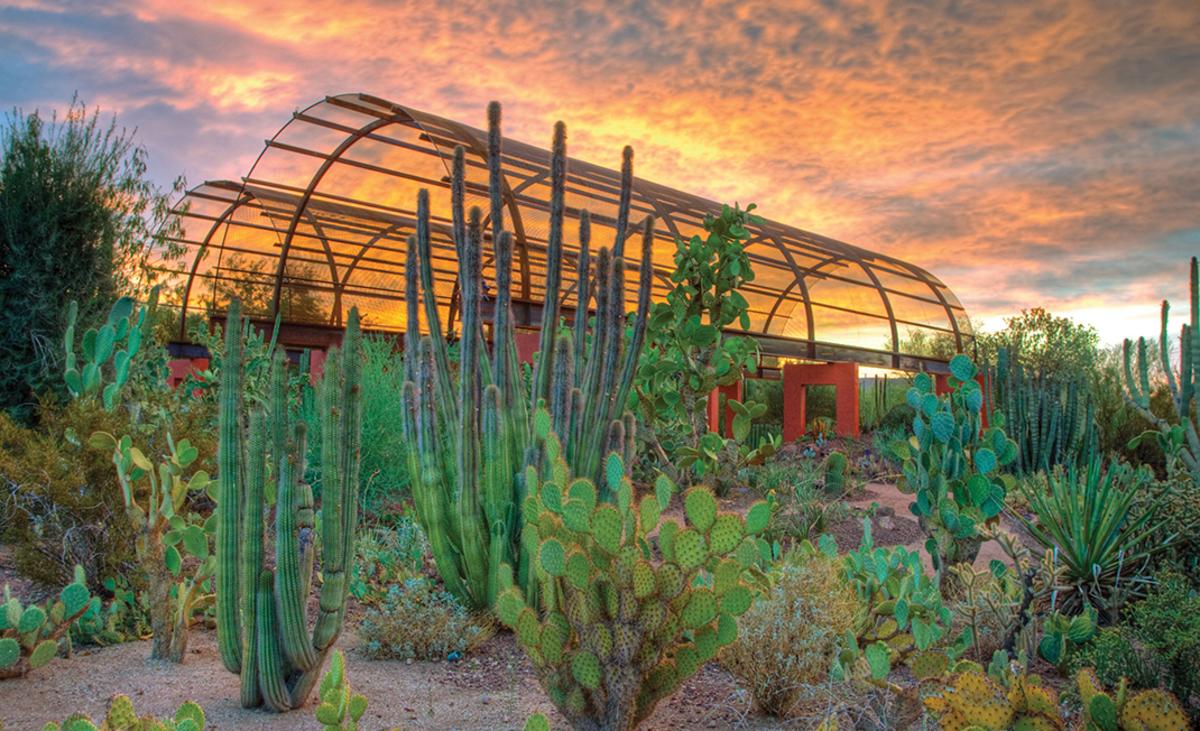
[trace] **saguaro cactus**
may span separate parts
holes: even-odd
[[[497,277],[492,351],[486,349],[481,317],[483,234],[480,210],[465,211],[464,149],[455,150],[452,174],[452,235],[458,254],[462,320],[461,356],[457,375],[451,367],[433,276],[428,192],[418,194],[416,234],[409,239],[406,275],[407,334],[405,344],[409,380],[404,391],[405,424],[415,504],[446,587],[471,607],[486,607],[495,601],[501,564],[514,566],[527,597],[537,590],[528,552],[520,546],[521,505],[526,489],[522,481],[523,466],[541,461],[532,439],[531,416],[541,404],[551,412],[554,430],[564,436],[565,458],[573,474],[595,479],[602,471],[602,456],[614,448],[629,458],[633,443],[633,417],[624,410],[644,336],[650,294],[652,219],[645,222],[636,315],[631,328],[626,324],[624,251],[632,184],[632,150],[625,149],[613,248],[601,248],[593,263],[590,250],[590,219],[585,211],[580,219],[576,314],[572,333],[559,330],[564,260],[563,236],[566,159],[565,127],[560,123],[555,128],[551,168],[550,217],[540,351],[529,390],[518,365],[512,316],[512,236],[503,227],[500,162],[500,109],[494,102],[489,108],[488,162],[491,221]],[[418,330],[422,304],[429,335],[422,339]],[[594,297],[594,327],[587,322]]]
[[[1136,380],[1133,370],[1133,341],[1124,340],[1124,377],[1127,399],[1158,431],[1159,439],[1170,459],[1177,457],[1196,480],[1200,480],[1200,407],[1194,402],[1200,392],[1200,269],[1197,257],[1192,257],[1190,264],[1190,323],[1182,324],[1179,342],[1180,359],[1178,374],[1172,368],[1168,327],[1169,301],[1162,301],[1159,352],[1162,367],[1172,399],[1172,418],[1165,419],[1153,413],[1150,408],[1151,390],[1146,338],[1139,338],[1137,342],[1137,375]]]
[[[313,490],[303,481],[306,433],[303,422],[291,422],[287,399],[286,365],[282,352],[277,352],[271,366],[268,405],[254,405],[247,416],[243,402],[241,345],[249,324],[242,321],[236,299],[229,308],[220,391],[219,491],[217,514],[217,619],[219,652],[227,669],[242,676],[242,706],[264,705],[279,712],[303,705],[319,677],[324,660],[342,629],[357,515],[361,407],[359,314],[352,309],[340,354],[336,348],[330,352],[318,394],[322,444],[321,569],[323,579],[315,627],[309,632],[306,607],[315,559]],[[265,485],[270,478],[277,484],[274,512],[274,569],[267,568],[264,558]]]

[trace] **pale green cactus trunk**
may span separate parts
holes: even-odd
[[[217,545],[217,596],[218,642],[225,667],[241,675],[241,703],[247,707],[263,705],[280,712],[303,705],[316,682],[328,652],[342,629],[357,515],[361,409],[358,313],[352,309],[341,351],[331,350],[319,389],[322,477],[321,532],[321,587],[315,624],[309,631],[307,605],[316,555],[312,490],[303,480],[306,431],[303,422],[291,423],[288,405],[286,362],[280,350],[271,364],[269,404],[252,408],[247,418],[243,404],[241,342],[248,325],[242,321],[236,300],[229,308],[220,397],[219,490]],[[274,570],[266,568],[264,538],[269,479],[275,481]]]
[[[1157,430],[1169,460],[1176,459],[1190,472],[1194,481],[1200,481],[1200,404],[1195,403],[1200,393],[1200,280],[1200,266],[1195,256],[1190,263],[1190,322],[1181,326],[1179,345],[1179,370],[1176,374],[1171,361],[1168,318],[1169,301],[1162,301],[1159,347],[1160,364],[1171,396],[1172,415],[1165,419],[1153,413],[1150,408],[1151,394],[1150,364],[1145,338],[1138,338],[1137,345],[1136,379],[1133,364],[1133,341],[1124,341],[1124,380],[1127,399]]]
[[[492,349],[488,351],[481,314],[483,226],[479,209],[465,211],[464,150],[456,149],[451,172],[452,234],[458,254],[462,320],[461,357],[457,374],[451,366],[433,275],[428,192],[418,194],[416,232],[409,240],[406,273],[406,375],[403,408],[415,505],[446,587],[472,608],[491,606],[501,588],[501,565],[516,567],[516,579],[528,597],[536,596],[537,583],[527,550],[522,546],[520,506],[524,498],[523,466],[542,462],[533,437],[531,414],[542,404],[551,411],[555,429],[564,435],[567,462],[572,474],[595,478],[602,472],[602,458],[615,443],[629,462],[634,441],[625,407],[644,336],[650,293],[653,220],[645,221],[636,316],[629,330],[625,302],[623,249],[628,227],[632,179],[632,151],[625,148],[614,248],[601,248],[594,264],[590,252],[590,221],[581,216],[575,325],[572,334],[559,333],[564,257],[564,202],[567,166],[564,126],[556,125],[552,157],[549,231],[540,352],[529,390],[519,365],[512,316],[512,235],[504,230],[501,194],[499,105],[489,106],[488,171],[496,282]],[[422,314],[430,335],[422,338],[417,330]],[[594,327],[588,327],[589,312],[594,310]]]

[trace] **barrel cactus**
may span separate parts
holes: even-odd
[[[621,731],[634,728],[721,648],[737,638],[737,617],[749,609],[759,579],[754,570],[760,553],[754,537],[766,527],[770,512],[766,502],[754,503],[746,516],[719,512],[716,500],[706,488],[694,487],[683,495],[686,524],[661,517],[675,486],[661,475],[653,492],[636,501],[620,455],[613,451],[606,457],[604,490],[617,496],[612,504],[598,499],[602,490],[589,479],[569,476],[562,443],[550,430],[550,416],[541,410],[535,428],[544,445],[545,460],[541,474],[532,465],[526,469],[525,481],[532,488],[522,505],[525,523],[522,541],[535,558],[540,590],[537,603],[527,603],[520,589],[510,585],[497,598],[496,613],[512,629],[531,660],[548,695],[576,730]],[[663,562],[653,564],[649,534],[657,529]]]
[[[247,707],[262,705],[279,712],[303,705],[317,681],[325,659],[342,629],[357,517],[361,409],[359,317],[352,309],[341,349],[330,350],[319,390],[322,491],[320,538],[322,578],[315,625],[309,632],[307,606],[316,552],[312,488],[302,481],[306,448],[305,425],[291,417],[288,402],[286,364],[282,351],[276,353],[271,365],[268,403],[245,410],[240,349],[249,324],[242,321],[237,300],[230,304],[221,377],[219,414],[216,600],[218,645],[225,668],[241,675],[241,703]],[[275,481],[274,562],[265,562],[264,534],[268,479]]]
[[[633,445],[634,419],[624,409],[643,341],[650,298],[652,220],[644,223],[637,308],[632,323],[626,322],[624,245],[628,234],[632,177],[632,151],[626,147],[618,197],[615,242],[593,254],[590,248],[590,218],[581,214],[575,285],[563,289],[564,266],[570,263],[563,244],[567,162],[564,125],[555,127],[550,180],[549,222],[540,349],[528,388],[518,360],[512,310],[513,235],[504,229],[499,105],[489,106],[488,181],[492,251],[496,273],[492,349],[487,349],[482,319],[484,220],[478,208],[465,211],[466,172],[463,148],[455,150],[451,174],[452,222],[448,229],[458,255],[462,338],[458,368],[452,368],[432,264],[434,256],[428,191],[418,193],[415,235],[409,238],[406,268],[406,380],[403,401],[406,443],[416,509],[446,588],[472,609],[491,606],[499,590],[499,567],[511,565],[527,598],[536,594],[536,572],[520,541],[523,466],[540,461],[533,443],[532,414],[542,405],[551,413],[555,430],[563,436],[563,458],[572,474],[595,479],[603,472],[602,456],[615,447],[628,457]],[[563,298],[573,291],[576,303],[573,330],[559,328]],[[422,339],[416,323],[424,321],[430,334]]]
[[[57,600],[49,601],[42,605],[24,605],[14,596],[7,584],[4,589],[4,602],[0,606],[0,679],[20,677],[47,664],[58,655],[60,643],[72,624],[88,610],[91,599],[82,568],[76,565],[74,581],[63,588]]]

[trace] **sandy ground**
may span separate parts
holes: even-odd
[[[320,729],[312,714],[313,704],[287,714],[242,709],[238,702],[238,677],[224,670],[218,658],[214,632],[194,630],[187,662],[179,666],[149,660],[148,641],[77,652],[72,658],[61,658],[23,678],[0,682],[0,717],[5,731],[37,731],[49,720],[61,721],[69,712],[82,711],[101,719],[110,696],[122,692],[131,696],[139,713],[170,714],[184,700],[194,700],[205,708],[209,729]],[[555,729],[568,728],[539,687],[529,665],[508,634],[498,635],[478,652],[457,664],[366,660],[354,650],[355,639],[350,632],[339,643],[347,652],[348,674],[353,688],[369,697],[369,707],[361,725],[364,731],[376,731],[398,727],[410,731],[473,731],[521,729],[528,714],[539,711],[548,714]],[[664,702],[641,728],[647,731],[682,729],[777,729],[779,722],[751,714],[749,697],[738,689],[729,675],[711,663],[670,699]]]

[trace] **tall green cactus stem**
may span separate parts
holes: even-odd
[[[1177,458],[1191,474],[1194,481],[1200,482],[1200,404],[1195,403],[1200,394],[1200,280],[1198,257],[1192,257],[1190,264],[1190,322],[1181,326],[1179,342],[1179,371],[1175,371],[1171,362],[1169,330],[1169,301],[1163,300],[1161,308],[1161,328],[1159,336],[1159,357],[1171,397],[1172,413],[1168,418],[1157,416],[1150,408],[1151,393],[1150,366],[1145,338],[1137,339],[1136,378],[1133,363],[1133,341],[1124,340],[1123,365],[1126,398],[1157,431],[1160,443],[1171,459]]]
[[[1088,464],[1098,453],[1099,430],[1095,415],[1095,407],[1084,374],[1078,374],[1064,379],[1029,373],[1004,347],[998,353],[993,386],[995,401],[993,408],[1003,416],[1006,433],[1018,443],[1018,453],[1012,469],[1023,476],[1051,469],[1056,466],[1072,467]]]
[[[464,151],[455,150],[451,179],[451,234],[458,255],[462,334],[459,368],[451,369],[440,303],[434,286],[433,251],[428,191],[418,193],[416,232],[409,240],[406,270],[406,376],[403,404],[415,505],[446,587],[472,609],[492,605],[500,588],[500,566],[512,566],[527,598],[536,596],[537,574],[520,542],[524,465],[540,465],[542,458],[533,440],[532,415],[542,405],[549,411],[555,430],[564,435],[566,464],[573,475],[597,479],[603,472],[603,456],[618,442],[627,463],[634,440],[624,410],[643,341],[650,297],[653,221],[645,221],[636,314],[629,328],[625,303],[625,244],[632,184],[632,150],[624,149],[615,242],[593,256],[590,247],[590,218],[582,213],[575,285],[563,289],[565,194],[567,169],[565,127],[556,125],[551,165],[547,267],[539,357],[528,389],[519,364],[511,309],[513,238],[502,226],[500,108],[494,102],[488,109],[489,220],[496,273],[496,294],[490,353],[484,335],[482,274],[484,235],[480,210],[465,211]],[[576,294],[573,332],[559,329],[561,303],[572,288]],[[418,324],[422,317],[430,335],[420,338]]]
[[[220,393],[219,489],[217,513],[217,614],[218,644],[225,667],[241,675],[241,703],[247,707],[262,705],[280,712],[303,705],[316,682],[325,659],[342,628],[348,591],[347,570],[357,523],[357,507],[361,413],[359,316],[352,309],[341,350],[331,349],[318,390],[322,464],[321,539],[321,585],[314,627],[309,631],[307,606],[316,552],[312,488],[303,482],[306,430],[303,421],[296,421],[288,406],[286,362],[283,351],[276,351],[269,373],[268,404],[254,406],[247,415],[244,402],[241,344],[251,326],[240,318],[240,307],[235,300],[230,306]],[[266,564],[265,525],[269,481],[275,485],[273,548],[273,571]]]
[[[533,555],[540,582],[537,599],[527,602],[517,586],[508,586],[496,600],[498,618],[515,631],[550,698],[577,731],[627,731],[634,728],[721,648],[737,639],[737,617],[746,611],[766,579],[755,569],[760,553],[755,536],[765,528],[771,512],[765,501],[752,505],[746,516],[719,512],[717,501],[705,487],[693,487],[682,496],[686,523],[661,518],[675,488],[665,476],[660,477],[653,492],[637,501],[618,452],[608,452],[604,471],[607,491],[617,495],[615,504],[598,501],[599,488],[590,479],[569,477],[564,446],[550,429],[551,418],[544,409],[535,415],[535,434],[543,450],[542,470],[529,465],[524,483],[531,489],[521,508],[526,519],[522,540]],[[657,530],[662,562],[654,562],[649,535]]]

